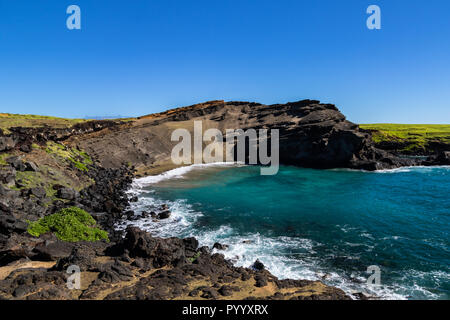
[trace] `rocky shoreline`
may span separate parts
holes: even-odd
[[[169,130],[198,120],[205,121],[209,127],[228,128],[280,128],[280,159],[282,163],[321,168],[340,167],[371,170],[409,165],[450,165],[450,152],[444,151],[425,159],[403,158],[375,148],[368,133],[345,119],[335,106],[312,100],[305,100],[300,102],[268,106],[252,103],[215,101],[142,117],[131,122],[111,121],[95,121],[78,124],[66,129],[11,127],[8,134],[0,133],[0,299],[341,299],[364,298],[364,294],[350,297],[340,289],[328,286],[319,281],[293,280],[279,280],[268,272],[257,260],[251,268],[236,267],[218,252],[223,246],[218,244],[213,248],[201,247],[195,238],[180,239],[176,238],[162,239],[131,226],[123,232],[114,229],[116,221],[134,218],[134,213],[128,209],[130,202],[137,200],[126,195],[134,177],[169,169],[169,156],[172,145],[167,140]],[[100,228],[108,232],[109,241],[95,241],[63,242],[50,232],[37,238],[27,232],[29,222],[51,215],[71,205],[80,208],[91,214]],[[66,288],[67,268],[76,264],[81,270],[81,288],[72,290]],[[158,219],[166,218],[170,213],[165,207],[158,212],[148,214]]]
[[[123,299],[303,299],[351,299],[342,290],[327,286],[318,281],[294,280],[279,280],[268,272],[261,263],[256,262],[252,268],[235,267],[219,253],[212,253],[212,248],[200,246],[195,238],[180,239],[176,238],[165,239],[153,237],[148,233],[133,227],[127,228],[124,235],[114,229],[115,221],[133,216],[133,212],[126,211],[130,200],[126,194],[132,180],[132,169],[125,167],[117,169],[107,169],[91,166],[90,174],[96,179],[96,183],[78,192],[69,189],[62,192],[71,201],[57,204],[47,209],[49,215],[61,206],[71,205],[86,209],[109,234],[110,242],[103,241],[70,243],[61,241],[52,234],[45,234],[37,239],[26,232],[26,224],[22,223],[23,219],[5,205],[15,201],[18,194],[2,189],[2,208],[0,254],[0,299],[104,299],[108,300]],[[81,288],[72,290],[68,289],[66,283],[68,277],[67,270],[70,265],[77,265],[81,271]],[[22,194],[25,201],[34,201],[34,192]],[[31,210],[36,210],[39,206],[38,199]],[[157,217],[164,218],[160,212]]]

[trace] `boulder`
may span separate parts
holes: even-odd
[[[8,165],[4,166],[5,165],[1,166],[0,167],[0,183],[1,183],[9,187],[14,186],[15,184],[16,169],[13,167]]]
[[[16,170],[21,171],[25,171],[26,167],[25,165],[19,156],[13,156],[6,159],[5,160],[5,161],[16,169]]]
[[[229,246],[224,244],[221,244],[217,242],[215,244],[214,242],[213,249],[222,250],[224,250],[228,249]]]
[[[0,152],[8,151],[14,148],[16,144],[16,142],[12,137],[8,136],[3,136],[1,137],[0,138]]]
[[[23,163],[25,164],[25,171],[30,171],[37,172],[38,170],[38,169],[37,165],[33,162],[29,161],[31,162],[27,162]]]
[[[35,187],[30,189],[30,193],[36,197],[40,199],[45,197],[46,195],[46,190],[42,187]]]
[[[171,216],[171,212],[168,210],[164,210],[166,211],[163,211],[159,213],[158,212],[157,218],[160,219],[160,220],[169,218]]]
[[[436,159],[438,163],[438,164],[443,165],[450,165],[450,151],[443,151],[439,153]]]
[[[62,187],[57,192],[57,197],[68,200],[73,200],[78,197],[78,192],[72,188]]]
[[[263,263],[258,259],[252,264],[251,268],[258,271],[264,270],[265,267]]]
[[[49,261],[55,261],[59,259],[68,257],[72,252],[74,246],[72,243],[64,242],[60,241],[55,238],[53,241],[47,241],[38,245],[34,248],[34,252],[36,252],[36,258],[40,260]]]

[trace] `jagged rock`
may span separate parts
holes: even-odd
[[[0,183],[1,183],[9,187],[14,186],[15,184],[16,170],[14,167],[7,165],[4,165],[0,166]]]
[[[36,254],[36,259],[47,261],[55,261],[59,259],[69,257],[73,250],[74,244],[65,242],[58,240],[54,237],[52,240],[48,240],[43,243],[37,245],[33,250]]]
[[[158,114],[140,117],[133,126],[117,127],[121,134],[106,134],[100,138],[93,136],[82,137],[79,141],[81,147],[96,157],[104,167],[119,167],[121,163],[129,161],[143,172],[157,162],[162,165],[171,164],[171,153],[174,143],[162,138],[171,135],[171,127],[165,123],[183,121],[187,122],[204,121],[221,129],[246,129],[266,128],[279,130],[279,159],[281,164],[318,168],[350,168],[371,170],[392,168],[404,165],[417,164],[421,161],[398,157],[388,152],[375,148],[370,132],[361,129],[355,124],[347,120],[335,105],[322,103],[316,100],[303,100],[284,104],[265,105],[257,103],[234,101],[229,102],[213,101],[168,111]],[[107,147],[119,143],[122,147],[119,152],[114,148]],[[126,143],[134,140],[135,144]]]
[[[3,136],[1,137],[0,138],[0,152],[8,151],[14,148],[16,144],[16,142],[12,137],[8,136]]]
[[[38,198],[44,198],[46,195],[46,190],[42,187],[35,187],[30,189],[30,193]]]
[[[63,188],[59,188],[57,192],[57,197],[61,198],[62,199],[72,200],[74,199],[78,196],[78,192],[72,188],[62,187]]]
[[[212,288],[206,288],[202,290],[203,292],[201,296],[202,298],[211,299],[217,299],[218,297],[218,293],[216,289]]]
[[[441,151],[436,158],[436,162],[440,164],[441,165],[450,165],[450,151]]]
[[[16,169],[16,170],[21,171],[25,171],[26,167],[25,165],[19,156],[13,156],[6,159],[5,160],[5,161]]]
[[[258,260],[260,259],[258,259],[252,264],[251,268],[253,268],[253,269],[258,271],[260,270],[264,270],[264,268],[265,268],[263,263]]]
[[[232,287],[227,285],[223,285],[218,291],[218,293],[222,295],[223,296],[229,296],[233,294],[233,292]]]
[[[174,238],[167,239],[170,241],[165,241],[159,238],[154,238],[149,234],[135,227],[128,227],[127,230],[126,236],[122,244],[118,245],[123,249],[127,249],[131,257],[139,257],[149,259],[151,260],[154,267],[162,267],[170,264],[174,265],[185,258],[186,251],[184,243],[182,239]]]
[[[171,212],[168,210],[164,210],[166,211],[163,211],[159,213],[158,212],[157,218],[160,219],[160,220],[169,218],[171,216]]]
[[[32,151],[32,147],[31,144],[24,144],[20,146],[20,150],[23,152],[28,153]]]
[[[31,162],[25,162],[25,171],[32,171],[37,172],[38,170],[38,169],[37,165],[33,162],[29,161]]]
[[[221,244],[217,242],[215,244],[214,242],[213,249],[222,250],[224,250],[228,249],[229,246],[224,244]]]
[[[266,275],[262,274],[258,274],[254,276],[255,282],[255,286],[258,287],[263,287],[267,285],[268,283],[268,279]]]

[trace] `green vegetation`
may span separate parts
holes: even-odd
[[[190,261],[192,263],[198,259],[198,258],[201,254],[201,252],[197,252],[193,257],[187,258],[189,262]]]
[[[4,130],[5,133],[9,133],[9,128],[18,126],[29,127],[38,127],[49,126],[55,128],[64,128],[69,127],[77,123],[89,121],[84,119],[68,119],[48,116],[30,115],[13,114],[5,113],[0,113],[0,129]]]
[[[68,207],[61,210],[54,214],[45,217],[33,222],[29,222],[28,233],[36,237],[49,232],[54,233],[58,239],[69,242],[84,241],[97,241],[103,239],[109,241],[107,232],[99,228],[95,227],[96,222],[90,214],[80,208],[74,207]]]
[[[11,155],[7,153],[4,153],[0,154],[0,165],[7,165],[6,159],[11,156]]]
[[[398,143],[401,148],[396,151],[403,152],[418,152],[425,151],[430,143],[437,143],[450,144],[450,125],[436,125],[414,124],[363,124],[359,126],[363,129],[371,130],[375,144],[388,143]]]
[[[21,126],[22,127],[44,127],[46,126],[54,128],[65,128],[70,127],[78,123],[93,121],[92,119],[81,119],[61,118],[50,116],[33,115],[25,114],[20,114],[0,113],[0,128],[7,134],[10,132],[8,128]],[[122,119],[107,119],[113,121],[117,121],[119,120],[123,122],[133,121],[137,119],[133,118],[124,118]]]
[[[71,162],[74,163],[75,167],[82,171],[88,171],[88,165],[91,165],[93,163],[91,158],[83,151],[73,148],[66,147],[65,145],[52,142],[47,142],[47,146],[45,150],[47,153]]]

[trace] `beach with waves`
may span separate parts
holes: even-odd
[[[132,204],[137,219],[118,222],[115,227],[121,231],[129,225],[137,226],[155,236],[166,238],[195,236],[202,245],[213,246],[216,242],[225,245],[225,250],[214,250],[223,254],[237,266],[249,267],[256,259],[260,260],[272,274],[280,278],[319,280],[342,289],[349,294],[359,292],[387,299],[448,299],[450,292],[449,248],[450,202],[450,167],[409,167],[371,172],[345,169],[319,170],[282,166],[277,176],[260,176],[258,167],[227,163],[218,163],[177,168],[158,175],[135,179],[129,193],[138,197],[138,201]],[[142,212],[149,211],[167,204],[172,214],[169,219],[160,220],[149,217],[139,218]],[[381,285],[367,285],[368,266],[380,267]]]

